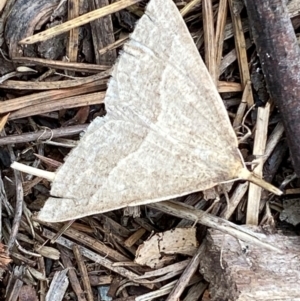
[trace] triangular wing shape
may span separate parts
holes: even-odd
[[[51,195],[39,215],[40,219],[53,222],[71,219],[125,207],[159,201],[209,188],[223,181],[234,179],[243,167],[237,148],[237,140],[221,99],[182,19],[172,0],[151,0],[144,15],[138,23],[115,67],[109,85],[105,101],[108,113],[105,117],[96,119],[90,126],[78,145],[71,153],[64,164],[58,171],[51,190]]]

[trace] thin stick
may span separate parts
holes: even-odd
[[[85,292],[86,296],[88,301],[93,301],[94,299],[90,281],[88,276],[88,272],[85,263],[84,265],[84,260],[79,248],[78,245],[74,244],[73,244],[72,248],[77,264],[78,268],[80,272],[81,278]]]
[[[208,70],[215,84],[217,83],[218,76],[218,72],[216,72],[216,52],[215,54],[216,46],[215,41],[214,22],[214,18],[212,5],[212,1],[210,0],[203,0],[202,4],[203,24],[204,35],[205,55],[205,62]]]
[[[67,55],[70,61],[71,62],[75,62],[77,61],[78,49],[79,29],[80,28],[73,28],[73,29],[69,31],[69,35],[67,51]],[[71,20],[79,16],[79,0],[69,0],[68,3],[68,19]]]
[[[265,107],[259,107],[258,112],[254,144],[253,153],[254,156],[257,156],[258,164],[253,168],[253,172],[258,176],[262,176],[263,166],[263,155],[265,154],[265,150],[267,138],[268,125],[270,110],[270,103],[268,102]],[[261,187],[259,187],[250,183],[249,188],[248,196],[247,211],[246,222],[247,224],[258,225],[259,210],[261,198],[262,191]]]
[[[263,159],[264,164],[270,156],[273,151],[281,138],[282,138],[284,131],[284,127],[282,122],[279,122],[271,134],[267,142],[267,143],[264,156]]]
[[[6,204],[4,203],[8,202],[7,200],[7,196],[5,191],[4,186],[2,179],[1,170],[0,171],[0,233],[2,233],[2,222],[3,224],[2,215],[2,211],[4,206],[1,204]],[[4,215],[3,216],[4,218]]]
[[[39,287],[40,301],[45,301],[46,291],[46,290],[48,286],[47,284],[48,284],[46,280],[41,280],[40,282],[39,280]],[[38,269],[44,278],[45,279],[46,279],[46,273],[45,262],[44,257],[39,257],[41,258],[37,258],[38,265]],[[79,299],[78,299],[78,301],[83,301]]]
[[[88,124],[82,124],[80,125],[76,125],[67,127],[63,127],[55,129],[52,129],[46,128],[42,130],[35,132],[31,132],[25,133],[18,135],[12,135],[4,137],[0,137],[0,146],[8,145],[10,144],[25,143],[38,140],[41,143],[50,139],[63,137],[77,135],[84,131],[88,126]]]
[[[27,117],[35,115],[40,115],[45,113],[52,112],[58,110],[70,108],[74,108],[104,103],[105,92],[95,92],[93,93],[86,94],[79,96],[74,96],[61,99],[59,102],[55,101],[50,101],[45,103],[39,104],[33,106],[29,106],[20,110],[10,113],[9,120]]]
[[[203,243],[199,248],[186,268],[179,279],[166,300],[167,301],[174,301],[179,300],[185,288],[187,287],[190,280],[198,268],[200,262],[201,256],[203,253],[205,249],[205,245]]]
[[[139,280],[135,280],[140,276],[138,274],[131,271],[123,267],[115,267],[113,261],[108,259],[107,256],[100,256],[98,253],[94,252],[83,246],[79,245],[78,248],[81,254],[85,257],[110,270],[111,271],[116,273],[132,281],[139,283]],[[74,242],[62,236],[62,237],[58,238],[56,242],[56,243],[65,247],[69,249],[73,249]],[[43,230],[43,236],[49,239],[53,239],[52,238],[55,234],[45,228]],[[142,280],[142,285],[149,288],[149,289],[153,289],[154,285],[150,283],[146,280]]]
[[[105,84],[106,80],[100,80],[98,81],[92,82],[84,85],[73,88],[67,89],[60,89],[41,92],[31,94],[14,98],[1,103],[0,114],[11,113],[17,110],[23,109],[30,106],[34,107],[41,104],[54,101],[58,102],[62,99],[69,97],[88,94],[90,93],[102,91]]]
[[[222,57],[223,51],[224,35],[226,22],[227,16],[227,0],[220,0],[219,3],[218,14],[217,18],[216,31],[215,39],[216,45],[216,68],[217,76],[219,76],[220,72],[220,65]]]
[[[61,258],[65,268],[68,268],[68,273],[70,281],[70,285],[71,285],[77,297],[77,300],[80,301],[88,301],[86,300],[84,292],[81,287],[80,282],[77,276],[76,269],[73,264],[65,249],[62,246],[58,245],[58,248],[61,254]]]
[[[235,119],[234,119],[233,124],[234,130],[242,125],[242,121],[244,117],[247,106],[248,100],[248,98],[251,93],[251,83],[252,82],[248,81],[247,82],[244,89],[242,97],[241,102],[238,108]]]
[[[185,5],[180,11],[180,12],[183,18],[186,14],[187,14],[193,9],[195,5],[201,2],[203,0],[192,0],[192,1]]]
[[[230,7],[232,23],[233,23],[234,36],[235,40],[237,56],[239,65],[241,81],[242,86],[245,87],[246,84],[249,79],[250,81],[250,72],[249,72],[247,56],[246,49],[246,44],[243,30],[241,18],[240,14],[238,14],[234,13],[233,7],[234,5],[233,0],[228,0],[229,7]],[[252,106],[254,102],[253,98],[252,91],[251,91],[249,96],[247,100],[248,100],[248,109]]]
[[[36,65],[41,66],[45,66],[56,69],[64,70],[68,70],[81,72],[96,73],[107,70],[111,68],[111,66],[107,65],[101,65],[85,63],[71,62],[66,62],[55,60],[45,59],[41,58],[27,57],[14,57],[16,58],[12,58],[13,62],[24,64],[29,66]]]
[[[111,50],[121,47],[129,38],[129,35],[124,36],[126,37],[121,38],[110,44],[98,50],[99,54],[102,55],[106,53]]]
[[[220,215],[220,217],[221,217],[228,220],[234,212],[236,208],[239,204],[246,192],[248,188],[249,184],[249,182],[245,182],[238,185],[235,190],[230,199],[229,205],[224,209]]]
[[[30,174],[40,177],[44,178],[50,181],[54,181],[55,177],[55,174],[56,173],[43,170],[36,168],[23,164],[19,163],[15,161],[11,164],[11,168]]]
[[[24,81],[8,80],[0,85],[0,89],[7,88],[5,89],[27,90],[46,90],[57,89],[77,87],[86,84],[93,82],[97,82],[102,79],[106,78],[110,76],[111,70],[109,69],[98,74],[97,74],[86,77],[81,77],[71,80],[60,81],[46,82],[34,82]]]
[[[148,207],[156,209],[171,215],[186,219],[191,220],[211,228],[217,229],[234,237],[241,240],[276,252],[285,253],[286,251],[277,247],[268,242],[268,238],[267,236],[253,231],[244,227],[239,226],[233,223],[221,218],[212,215],[205,212],[201,210],[197,210],[193,207],[182,203],[171,201],[164,201],[160,202],[151,204],[147,204]]]
[[[119,11],[141,1],[142,0],[122,0],[111,4],[99,9],[95,10],[83,15],[57,26],[55,26],[42,32],[32,36],[24,39],[19,42],[21,44],[35,44],[33,43],[44,41],[68,31],[74,28],[81,26],[97,19]]]
[[[14,170],[15,183],[16,195],[16,203],[14,213],[14,217],[12,227],[10,233],[9,240],[7,244],[7,248],[9,252],[11,252],[16,243],[17,235],[19,231],[20,224],[23,211],[23,198],[24,198],[22,182],[20,173],[18,170]],[[15,160],[15,156],[13,151],[11,147],[8,147],[10,154],[11,160]]]

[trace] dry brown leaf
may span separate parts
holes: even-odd
[[[167,231],[162,233],[158,233],[151,237],[141,245],[139,247],[136,253],[136,257],[135,262],[141,265],[146,265],[152,268],[157,268],[158,266],[162,266],[161,261],[164,257],[165,254],[181,254],[193,256],[197,249],[198,243],[196,239],[196,228],[176,228],[176,229]]]

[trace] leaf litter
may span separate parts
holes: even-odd
[[[239,183],[233,185],[229,191],[221,189],[226,194],[220,194],[219,201],[215,202],[212,200],[207,201],[202,198],[202,193],[196,192],[228,180],[249,178],[251,174],[245,169],[242,158],[237,148],[237,140],[231,127],[229,117],[234,118],[236,107],[229,106],[226,113],[223,103],[228,104],[235,97],[240,97],[242,90],[240,86],[230,82],[230,68],[235,71],[236,65],[232,64],[218,86],[221,87],[226,91],[222,94],[223,100],[219,97],[199,55],[196,61],[200,64],[194,65],[195,61],[191,60],[197,52],[187,32],[185,32],[184,24],[178,16],[174,15],[175,28],[187,39],[188,43],[184,45],[171,39],[172,35],[168,27],[166,33],[158,31],[159,34],[165,34],[166,39],[161,41],[168,43],[163,50],[158,48],[164,47],[164,43],[154,43],[152,47],[141,48],[141,45],[146,44],[150,42],[147,35],[151,31],[142,28],[143,22],[140,26],[140,32],[134,32],[133,37],[142,39],[142,41],[132,39],[125,46],[123,56],[122,54],[113,72],[113,77],[110,81],[106,99],[105,100],[107,113],[106,117],[94,120],[84,137],[89,137],[89,133],[93,134],[93,130],[98,130],[99,124],[105,129],[99,133],[100,137],[91,135],[89,144],[83,156],[80,149],[80,157],[66,165],[59,170],[61,174],[57,192],[53,195],[62,197],[69,192],[69,184],[74,183],[75,189],[70,195],[75,195],[76,201],[71,203],[66,203],[65,210],[61,212],[58,220],[67,220],[82,216],[82,218],[69,222],[64,228],[62,225],[49,223],[53,217],[48,220],[42,221],[33,216],[31,217],[34,202],[38,208],[43,208],[37,201],[44,202],[48,196],[49,183],[43,180],[33,187],[31,193],[25,199],[28,208],[24,212],[24,216],[28,218],[22,222],[19,232],[22,236],[18,237],[18,241],[23,247],[18,248],[17,253],[22,258],[26,265],[32,265],[37,267],[40,271],[44,272],[46,276],[51,282],[51,286],[55,287],[56,283],[52,280],[57,278],[55,271],[59,270],[64,276],[68,275],[70,281],[70,273],[60,267],[59,262],[53,257],[51,262],[53,267],[50,270],[45,267],[39,254],[33,252],[34,241],[37,240],[41,244],[46,244],[48,240],[52,239],[55,244],[51,244],[51,247],[57,247],[59,251],[64,268],[73,269],[80,265],[85,265],[82,258],[74,257],[75,244],[80,244],[80,252],[84,257],[88,264],[86,264],[86,272],[87,278],[84,278],[82,273],[79,278],[82,282],[81,284],[72,278],[72,289],[66,287],[63,280],[62,287],[66,290],[73,290],[80,301],[90,297],[90,294],[82,299],[80,294],[89,286],[94,297],[98,294],[97,287],[108,287],[109,291],[101,294],[108,294],[114,300],[131,300],[122,296],[128,295],[136,297],[145,295],[145,298],[154,298],[154,296],[163,296],[170,293],[170,287],[164,286],[167,282],[172,287],[176,282],[171,282],[172,276],[176,275],[176,269],[180,274],[183,266],[177,267],[181,262],[184,263],[189,256],[185,257],[181,255],[174,255],[171,260],[162,263],[163,268],[157,269],[157,273],[151,274],[151,269],[138,265],[132,261],[137,252],[138,247],[149,237],[150,233],[157,233],[171,229],[180,230],[180,224],[188,226],[187,231],[195,228],[195,219],[190,221],[183,219],[173,218],[161,211],[140,206],[140,217],[133,218],[129,216],[124,216],[121,210],[111,212],[111,210],[124,207],[130,204],[135,205],[135,202],[126,201],[120,205],[119,201],[115,198],[116,192],[123,194],[122,190],[126,181],[119,183],[120,187],[114,192],[110,189],[106,203],[109,203],[109,207],[98,209],[90,208],[89,201],[82,198],[78,198],[78,195],[84,195],[89,184],[87,176],[90,168],[95,168],[94,160],[103,160],[103,156],[100,140],[105,141],[109,144],[114,143],[106,138],[108,133],[116,134],[115,128],[119,134],[125,130],[132,134],[131,122],[141,125],[134,132],[136,141],[142,141],[152,132],[160,135],[158,139],[149,138],[149,145],[164,150],[164,148],[174,144],[174,140],[168,140],[167,137],[176,134],[175,138],[179,141],[187,142],[186,137],[189,133],[183,129],[187,127],[197,140],[190,139],[187,144],[192,145],[177,149],[167,152],[169,155],[153,156],[157,161],[154,166],[160,165],[157,173],[151,169],[152,165],[147,166],[147,175],[132,172],[136,166],[137,161],[140,157],[133,158],[133,162],[125,163],[122,172],[128,178],[136,184],[137,193],[143,191],[140,185],[144,185],[150,174],[155,177],[155,181],[149,183],[145,190],[147,194],[149,186],[151,189],[150,197],[145,197],[143,194],[137,204],[145,204],[159,200],[167,200],[171,198],[175,198],[179,201],[190,206],[194,206],[195,210],[208,209],[210,213],[216,216],[221,216],[222,211],[226,210],[226,206],[232,206],[231,201],[239,187]],[[49,119],[51,127],[55,129],[55,124],[61,123],[68,119],[73,118],[76,114],[75,105],[69,104],[63,108],[64,90],[57,90],[58,94],[57,99],[62,103],[62,107],[58,107],[59,111],[53,112],[51,109],[53,101],[50,97],[43,110],[39,109],[42,113],[39,117],[39,112],[35,113],[38,118],[32,117],[28,112],[38,104],[34,103],[29,104],[27,110],[19,119],[14,119],[8,116],[10,121],[6,125],[5,130],[9,135],[0,139],[9,138],[11,133],[18,132],[22,136],[24,129],[24,122],[29,123],[32,129],[36,130],[41,129],[41,126],[49,125]],[[50,141],[33,139],[21,144],[15,144],[13,150],[19,154],[18,161],[25,163],[33,162],[34,166],[42,167],[53,172],[55,169],[49,161],[43,159],[44,155],[62,162],[62,158],[66,156],[66,148],[48,146]],[[193,91],[188,81],[185,81],[185,76],[197,83],[196,87],[200,87],[200,94],[207,93],[201,90],[204,82],[207,81],[206,85],[211,91],[208,92],[211,102],[204,100],[204,105],[192,97],[189,101],[188,105],[195,106],[195,112],[191,115],[196,123],[185,120],[185,100],[187,97],[189,89]],[[177,100],[162,102],[166,97],[162,96],[152,98],[158,90],[153,91],[153,87],[149,86],[145,86],[145,80],[140,76],[140,72],[145,73],[148,77],[157,76],[156,87],[160,88],[159,93],[171,93],[179,96],[179,109]],[[105,81],[102,85],[93,85],[92,81],[79,83],[80,79],[75,78],[73,82],[77,82],[84,88],[79,92],[81,96],[74,96],[81,99],[82,103],[78,99],[78,107],[85,105],[86,94],[96,91],[103,91],[105,88]],[[182,59],[185,47],[191,48],[185,51],[191,51],[190,62],[184,61],[180,67],[179,72],[172,73],[167,62],[169,56],[175,55],[175,59]],[[199,25],[195,31],[195,22],[193,16],[199,12],[200,5],[195,3],[195,6],[191,6],[189,13],[186,18],[194,37],[200,37],[203,30]],[[155,66],[160,66],[162,61],[166,71],[165,77],[162,77],[159,69],[156,75],[149,73],[149,68],[144,66],[154,59],[151,50],[162,56]],[[20,275],[20,270],[16,270],[11,276],[12,281],[10,287],[15,294],[18,294],[18,287],[23,287],[15,279],[19,279],[23,284],[29,281],[24,271]],[[243,207],[247,199],[245,192],[236,203],[235,207],[229,209],[233,212],[236,210],[237,214],[235,218],[238,221],[243,221],[246,213]],[[149,108],[150,103],[145,101],[137,106],[134,102],[140,93],[151,93],[150,97],[158,108],[159,112],[152,112]],[[203,148],[208,146],[207,159],[202,161],[208,164],[202,165],[196,160],[198,153],[193,157],[190,149],[199,147],[200,144]],[[90,110],[93,114],[92,120],[104,107],[100,104],[104,101],[97,99],[93,102],[89,102]],[[246,142],[240,145],[240,149],[246,161],[248,156],[251,152],[251,141],[254,137],[250,137]],[[55,87],[59,88],[60,82],[64,82],[64,76],[60,74],[56,75],[49,76],[54,85],[50,87],[49,92],[55,91]],[[181,169],[177,175],[174,166],[179,167],[182,161],[188,159],[193,160],[193,168],[184,166],[182,170]],[[3,200],[11,199],[14,196],[13,187],[9,188],[9,182],[4,179],[5,188],[7,193]],[[197,271],[194,277],[190,276],[188,287],[193,287],[202,281]],[[138,280],[143,274],[147,276],[147,273],[161,281],[160,285],[153,286],[153,280],[147,279],[143,281]],[[120,127],[105,127],[103,119],[107,122],[121,120]],[[142,5],[129,7],[130,12],[135,15],[140,15]],[[245,119],[246,124],[252,129],[255,123],[255,114]],[[124,286],[124,281],[128,279],[140,285],[138,290],[133,288],[136,286],[128,287]],[[125,147],[128,142],[128,133],[125,139],[116,141],[116,147]],[[180,76],[180,83],[171,89],[166,89],[172,80]],[[156,12],[158,21],[163,18],[165,6],[168,6],[168,3],[163,5],[160,11]],[[133,63],[136,70],[132,75],[132,70],[126,70],[127,59]],[[170,154],[178,156],[178,161],[174,161],[173,165],[167,166]],[[189,179],[183,176],[191,176],[193,182],[198,181],[197,185],[191,185],[192,189],[184,190],[190,184]],[[40,280],[41,290],[38,292],[45,293],[49,290],[45,285],[45,281]],[[172,271],[174,266],[174,275],[168,271],[162,272],[167,277],[159,276],[161,269],[171,268]],[[57,213],[61,207],[60,203],[55,203],[46,216],[54,209]],[[37,93],[30,89],[27,94],[32,100],[33,96],[38,98],[38,94],[43,92]],[[112,153],[112,145],[108,145],[104,153],[106,157]],[[77,163],[82,159],[88,161],[82,165],[91,164],[89,168],[82,167]],[[8,168],[8,163],[4,171],[4,175],[12,179],[12,175]],[[9,80],[3,83],[12,89],[13,85],[17,86],[18,82],[11,82],[11,87]],[[123,88],[126,92],[129,86],[131,90],[129,95],[119,95]],[[40,89],[45,91],[48,85],[41,80],[40,84]],[[129,247],[124,241],[130,237],[133,237],[133,242]],[[99,189],[99,184],[105,177],[99,177],[96,181],[96,190]],[[124,104],[128,104],[127,112],[124,112],[124,105],[118,105],[120,100],[124,101]],[[111,178],[111,185],[116,184],[116,180],[120,174],[118,171],[115,178]],[[232,47],[232,41],[224,40],[226,47]],[[31,77],[25,77],[21,79],[30,85]],[[23,174],[23,180],[32,181],[32,177]],[[75,172],[75,176],[67,177],[67,173],[73,173],[74,167],[78,167]],[[50,135],[50,140],[59,142],[60,138]],[[202,227],[197,227],[198,231],[203,237],[205,233]],[[88,218],[83,216],[106,211],[108,212],[95,215]],[[17,112],[23,108],[12,108],[7,112]],[[15,91],[14,98],[20,98],[24,96]],[[72,151],[66,161],[69,160],[79,147]],[[136,63],[144,58],[145,62],[140,66]],[[115,277],[107,279],[107,273],[112,273]],[[33,57],[30,65],[38,66]],[[104,71],[112,66],[103,64]],[[70,141],[74,139],[66,132],[65,134]],[[96,167],[101,170],[103,166],[103,161]],[[142,52],[140,55],[134,46],[138,46]],[[31,284],[37,288],[37,283],[31,279]],[[178,65],[178,60],[174,60],[172,67]],[[39,159],[35,159],[34,152],[39,153]],[[85,143],[87,138],[81,138],[80,143]],[[44,72],[45,68],[38,67],[39,72]],[[138,153],[137,149],[133,150],[144,158],[144,153]],[[175,235],[170,242],[175,241],[179,236]],[[114,49],[112,45],[103,46],[109,49]],[[187,158],[180,159],[180,154],[184,154]],[[203,81],[202,85],[198,83],[200,76]],[[203,46],[201,42],[197,44],[201,50]],[[261,179],[255,177],[255,181],[261,183]],[[147,260],[147,252],[141,253]],[[30,237],[33,235],[34,239],[26,239],[26,235]],[[74,115],[68,116],[65,109]],[[85,116],[86,121],[89,121],[90,116]],[[278,174],[277,178],[283,180],[282,176]],[[18,266],[18,262],[14,260],[14,266]],[[116,156],[115,160],[120,160],[120,156]],[[268,198],[268,194],[264,194],[263,198]],[[74,214],[74,210],[78,210],[79,214]],[[196,94],[201,99],[203,99],[202,95]],[[182,121],[178,126],[177,119]],[[210,136],[205,140],[208,131]],[[79,75],[81,70],[75,68],[77,71]],[[199,67],[199,71],[195,73],[195,69]],[[135,96],[130,104],[131,96]],[[202,180],[198,178],[200,173],[202,176]],[[4,202],[5,209],[9,205]],[[41,256],[50,257],[46,253]],[[54,61],[58,63],[57,67],[59,70],[59,61]],[[44,60],[44,63],[48,62],[52,60]],[[67,182],[62,186],[60,182]],[[62,292],[60,299],[65,295]],[[272,191],[280,193],[277,189]],[[89,48],[83,48],[84,52]],[[129,147],[127,151],[133,151]],[[91,60],[86,62],[93,62],[92,57]],[[63,171],[65,167],[68,172]],[[68,261],[67,257],[73,259]],[[85,200],[82,207],[82,200]],[[151,28],[155,33],[155,28]],[[229,51],[227,55],[232,55]],[[39,64],[44,64],[40,60]],[[60,67],[62,71],[65,67]],[[70,130],[72,126],[67,126]],[[144,232],[139,230],[144,228]],[[151,112],[146,115],[145,112]],[[168,21],[172,22],[172,18]],[[179,90],[183,87],[183,91]],[[194,116],[198,116],[197,120]],[[4,102],[9,104],[9,101]],[[270,128],[275,128],[270,125]],[[30,251],[34,253],[27,253]]]

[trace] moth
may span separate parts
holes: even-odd
[[[47,175],[52,179],[51,195],[38,215],[39,219],[50,222],[59,222],[130,206],[141,205],[161,201],[207,189],[225,181],[236,180],[248,180],[276,194],[281,194],[280,190],[256,176],[246,168],[238,148],[238,141],[221,98],[177,8],[172,0],[151,0],[115,65],[109,82],[105,100],[107,113],[105,117],[94,119],[76,148],[72,150],[62,166],[55,173]]]

